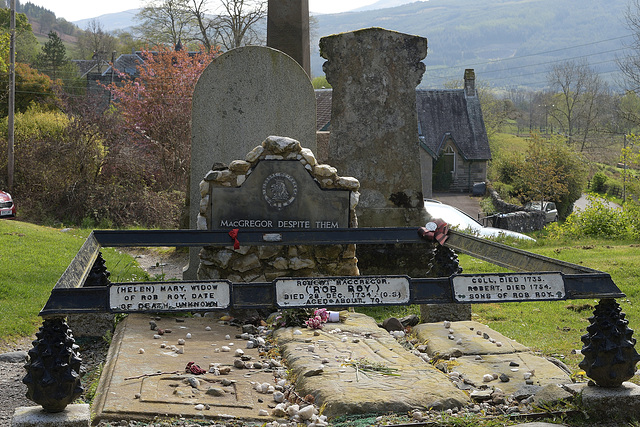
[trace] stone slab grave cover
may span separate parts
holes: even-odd
[[[235,159],[239,159],[270,135],[281,135],[297,139],[303,147],[316,151],[315,131],[316,109],[314,90],[308,76],[298,63],[286,54],[272,48],[256,46],[247,46],[230,50],[213,60],[200,77],[194,89],[192,111],[192,132],[190,186],[190,226],[195,230],[200,196],[199,183],[216,162],[227,165]],[[191,248],[190,253],[190,266],[184,278],[194,279],[199,248]]]
[[[361,227],[420,226],[426,222],[423,204],[415,91],[426,68],[421,61],[427,55],[427,40],[422,37],[404,34],[379,28],[369,28],[325,37],[320,40],[320,55],[327,60],[323,66],[327,79],[333,88],[330,144],[328,162],[347,175],[356,177],[361,183],[361,196],[357,211]]]
[[[198,229],[238,230],[236,247],[230,238],[230,247],[205,247],[200,254],[201,262],[198,274],[199,279],[215,279],[226,278],[236,282],[270,281],[279,277],[320,276],[350,276],[358,274],[355,245],[285,246],[278,245],[253,247],[242,244],[242,229],[291,230],[348,228],[358,225],[354,209],[357,204],[359,183],[355,178],[339,176],[332,166],[318,163],[312,151],[301,147],[301,143],[291,138],[270,136],[241,159],[232,161],[228,167],[210,171],[200,185],[201,200],[198,221]]]

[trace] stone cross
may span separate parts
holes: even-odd
[[[310,50],[309,27],[309,9],[308,0],[268,0],[267,35],[267,46],[277,49],[287,54],[299,63],[308,75],[311,76],[310,69]]]
[[[200,77],[194,90],[192,105],[192,132],[190,186],[190,228],[195,229],[199,209],[200,191],[199,184],[216,162],[227,166],[231,161],[244,158],[245,154],[260,144],[270,135],[281,135],[297,139],[304,148],[316,151],[316,137],[315,133],[316,113],[315,94],[308,76],[296,61],[279,51],[268,47],[248,46],[228,51],[213,60]],[[183,275],[183,279],[195,279],[198,262],[198,248],[191,248],[189,269]]]
[[[327,60],[323,67],[328,81],[333,87],[330,146],[328,162],[349,176],[355,176],[361,183],[361,195],[357,212],[360,227],[419,226],[425,223],[422,192],[415,91],[426,68],[421,61],[427,55],[427,40],[422,37],[408,35],[379,28],[369,28],[325,37],[320,40],[320,54]]]

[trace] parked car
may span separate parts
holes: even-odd
[[[523,234],[509,230],[501,229],[490,227],[485,227],[473,218],[464,212],[452,206],[444,204],[436,200],[424,199],[424,207],[431,217],[441,219],[451,226],[456,226],[461,231],[466,232],[470,232],[480,237],[494,237],[503,236],[526,240],[536,240]]]
[[[0,218],[15,218],[16,214],[16,208],[12,198],[10,194],[4,191],[0,191]]]
[[[544,211],[545,215],[545,223],[556,222],[558,221],[558,212],[556,206],[554,202],[544,201],[531,201],[525,204],[524,208],[528,210],[540,210]]]

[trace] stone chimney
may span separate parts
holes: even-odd
[[[469,97],[476,96],[475,78],[475,74],[474,69],[465,69],[464,76],[464,86],[465,96]]]

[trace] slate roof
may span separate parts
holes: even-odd
[[[465,89],[454,89],[450,90],[416,90],[416,101],[420,133],[420,143],[432,156],[439,157],[443,150],[448,136],[451,138],[465,160],[491,160],[491,154],[478,96],[465,96]]]
[[[316,89],[315,94],[317,106],[317,116],[316,131],[325,131],[329,130],[330,122],[331,118],[332,96],[332,89]]]
[[[119,56],[116,60],[114,65],[116,70],[124,72],[132,76],[137,76],[137,67],[145,62],[143,59],[137,52],[132,54],[123,54]],[[111,72],[111,66],[101,75],[109,75]]]

